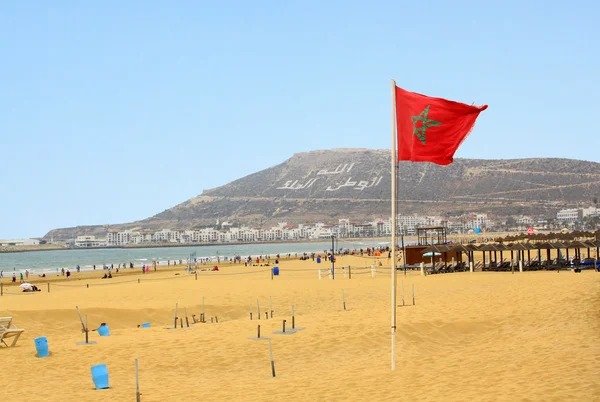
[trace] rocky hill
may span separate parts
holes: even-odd
[[[223,186],[205,191],[200,195],[145,220],[124,224],[56,229],[46,234],[45,238],[63,239],[85,234],[104,234],[107,229],[139,228],[148,229],[203,227],[213,225],[217,220],[257,226],[267,226],[283,221],[290,223],[314,222],[318,221],[335,222],[340,218],[351,218],[357,221],[390,216],[390,150],[350,149],[334,149],[295,154],[283,163],[234,181]],[[571,206],[590,205],[593,199],[600,196],[600,163],[552,158],[496,160],[457,159],[448,167],[425,163],[401,162],[398,171],[399,213],[454,216],[469,212],[481,212],[499,216],[526,214],[552,216],[558,209]]]

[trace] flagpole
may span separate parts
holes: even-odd
[[[392,134],[391,161],[391,203],[392,225],[391,248],[391,335],[391,359],[392,371],[395,371],[395,343],[396,321],[396,232],[397,222],[396,199],[396,168],[397,164],[396,141],[396,116],[395,93],[396,84],[394,80],[391,81],[391,112]]]

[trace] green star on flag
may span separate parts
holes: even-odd
[[[418,137],[422,144],[426,144],[426,132],[427,128],[441,125],[443,123],[429,119],[428,120],[428,116],[430,105],[427,105],[425,109],[417,116],[411,116],[412,121],[413,125],[413,134]],[[420,127],[418,127],[418,122],[422,123]]]

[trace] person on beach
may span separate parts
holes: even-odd
[[[24,283],[23,274],[21,271],[20,276],[20,283]]]
[[[66,274],[67,280],[70,280],[70,276],[71,276],[70,270],[67,269]]]
[[[26,269],[25,274],[26,279],[28,279],[29,275],[29,271],[27,270]]]
[[[16,283],[16,275],[17,274],[13,273],[12,280],[13,283]]]
[[[3,271],[4,270],[0,271],[0,278],[3,278]]]

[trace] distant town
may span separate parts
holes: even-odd
[[[120,247],[128,245],[190,244],[243,243],[286,241],[321,240],[329,239],[333,236],[337,238],[362,238],[391,236],[392,222],[391,217],[378,219],[368,222],[357,223],[350,219],[339,219],[337,223],[320,223],[292,225],[282,221],[269,229],[257,228],[217,221],[214,226],[187,230],[181,229],[164,229],[156,231],[144,230],[140,228],[120,231],[109,229],[104,238],[93,236],[79,236],[66,242],[69,247],[80,248],[109,247]],[[600,208],[595,207],[566,209],[558,211],[555,219],[539,218],[527,216],[510,217],[502,219],[490,217],[486,214],[467,214],[453,217],[410,215],[398,215],[398,228],[400,233],[408,236],[415,235],[417,227],[444,226],[449,234],[470,234],[505,231],[516,232],[561,230],[565,228],[571,230],[579,229],[594,230],[600,227]],[[0,240],[0,246],[33,246],[54,241],[33,238],[20,240]]]

